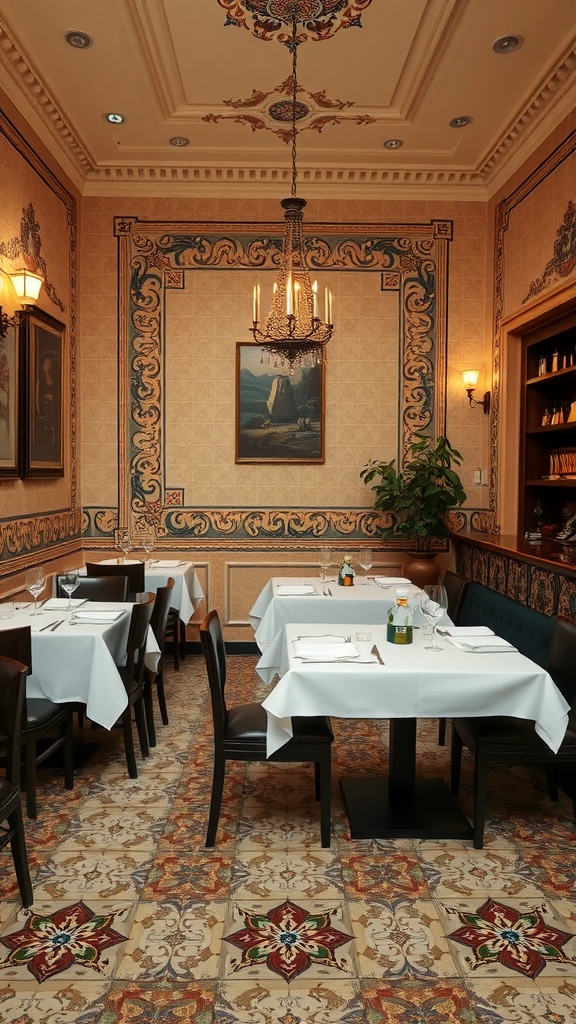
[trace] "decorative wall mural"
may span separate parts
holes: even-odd
[[[36,218],[34,207],[31,201],[22,211],[20,238],[15,236],[7,242],[0,242],[0,255],[13,263],[19,260],[23,261],[26,269],[33,273],[39,273],[44,278],[43,289],[53,303],[63,312],[65,307],[62,301],[57,294],[54,285],[50,283],[47,265],[41,253],[41,241],[40,226]],[[13,269],[19,269],[15,265]]]
[[[290,44],[292,21],[294,17],[298,24],[298,42],[309,40],[321,41],[330,38],[341,28],[362,27],[360,14],[371,5],[372,0],[218,0],[219,5],[227,12],[226,24],[246,28],[255,36],[266,41],[275,40],[286,44]]]
[[[542,276],[533,281],[528,292],[523,301],[525,303],[542,292],[546,288],[555,284],[572,274],[576,268],[576,204],[570,199],[562,223],[556,231],[556,239],[554,243],[553,256],[546,265]]]
[[[193,494],[185,493],[183,503],[172,501],[179,482],[165,479],[163,447],[166,443],[164,400],[164,353],[171,326],[166,321],[166,294],[171,288],[182,289],[191,276],[206,271],[275,270],[282,245],[279,224],[259,224],[257,234],[241,225],[189,224],[142,222],[136,218],[118,217],[114,225],[119,244],[120,360],[127,370],[120,374],[120,407],[126,410],[124,435],[121,442],[119,479],[128,482],[120,500],[120,520],[132,524],[135,533],[154,523],[163,539],[185,547],[201,540],[218,547],[228,543],[236,548],[269,540],[290,544],[313,539],[358,540],[377,537],[378,516],[372,509],[326,508],[195,507]],[[451,221],[435,221],[427,223],[360,227],[334,225],[311,228],[305,243],[309,267],[342,272],[377,273],[380,290],[397,291],[401,329],[398,345],[400,376],[398,400],[400,428],[399,457],[405,452],[415,431],[444,432],[446,367],[446,318],[448,245],[452,235]],[[86,528],[88,535],[105,539],[113,528],[112,510],[87,509]]]
[[[210,113],[202,117],[202,121],[214,123],[224,120],[232,120],[239,124],[247,125],[254,131],[263,129],[271,132],[288,145],[291,140],[292,105],[289,101],[292,93],[292,79],[288,78],[273,90],[265,92],[254,89],[250,97],[243,99],[229,99],[222,102],[236,110],[248,110],[252,113],[223,114],[219,113]],[[297,93],[300,99],[296,106],[296,117],[299,134],[309,129],[321,133],[325,127],[338,125],[344,121],[351,121],[358,125],[366,125],[376,123],[378,119],[366,114],[351,114],[342,112],[355,104],[351,101],[327,98],[324,90],[313,93],[308,92],[304,87],[298,86]],[[270,97],[285,96],[286,100],[274,100],[270,102]],[[287,126],[282,128],[274,127],[279,123]]]

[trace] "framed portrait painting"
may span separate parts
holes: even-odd
[[[22,370],[21,421],[21,472],[24,477],[45,476],[60,476],[64,474],[64,414],[63,403],[65,372],[64,325],[36,307],[28,307],[21,316],[22,345],[21,350]]]
[[[294,372],[268,359],[259,345],[238,343],[236,365],[236,463],[324,463],[324,366],[294,366]]]
[[[0,337],[0,477],[16,478],[20,475],[19,456],[19,356],[17,326],[9,325],[4,337]]]

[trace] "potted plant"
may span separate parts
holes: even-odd
[[[375,507],[387,515],[389,522],[381,531],[382,539],[406,538],[419,553],[432,552],[433,540],[446,538],[450,533],[445,519],[448,509],[462,505],[467,498],[460,479],[452,466],[460,466],[463,457],[443,435],[435,440],[430,436],[416,433],[408,449],[408,453],[401,470],[396,469],[394,459],[389,462],[371,460],[362,470],[359,475],[375,494]],[[415,568],[412,563],[411,574],[414,583]]]

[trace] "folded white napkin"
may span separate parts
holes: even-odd
[[[484,636],[495,636],[493,630],[486,626],[445,626],[437,628],[437,633],[444,636],[460,638]]]
[[[411,583],[409,579],[401,577],[394,577],[378,576],[372,578],[377,585],[385,588],[398,585],[407,585]]]
[[[495,636],[486,638],[478,637],[471,637],[458,639],[447,637],[449,643],[461,650],[470,653],[497,653],[514,652],[518,650],[503,638]]]
[[[135,564],[141,560],[137,559],[133,559],[123,558],[121,559],[115,558],[113,559],[101,560],[101,563],[106,565],[131,564]]]
[[[316,593],[315,588],[311,585],[305,584],[303,585],[279,585],[277,588],[277,594],[285,596],[293,596]]]
[[[67,609],[69,605],[68,597],[64,598],[52,598],[46,601],[44,605],[44,610],[58,610]],[[72,599],[71,604],[74,609],[86,603],[86,599]]]
[[[300,658],[312,661],[335,661],[355,659],[359,658],[360,654],[354,643],[350,642],[342,641],[338,643],[330,642],[319,642],[315,640],[307,639],[294,641],[294,656]]]
[[[108,623],[116,620],[123,612],[118,610],[100,611],[95,610],[89,611],[83,611],[79,610],[74,614],[73,618],[84,622],[93,623]]]
[[[182,565],[184,562],[176,560],[161,560],[157,561],[150,562],[151,568],[169,568]]]

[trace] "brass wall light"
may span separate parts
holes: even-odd
[[[37,301],[44,278],[25,269],[23,270],[6,274],[10,279],[16,295],[19,301],[23,305],[30,305]],[[0,305],[0,338],[5,338],[9,328],[18,324],[18,313],[11,316],[4,312],[2,305]]]
[[[490,391],[485,392],[482,400],[476,400],[473,396],[479,376],[479,370],[464,370],[462,376],[466,390],[469,402],[472,407],[481,407],[486,415],[490,410]]]

